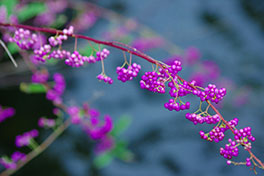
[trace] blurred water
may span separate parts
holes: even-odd
[[[42,174],[83,176],[92,175],[114,176],[147,175],[158,176],[163,175],[170,176],[174,175],[181,176],[185,175],[196,176],[228,176],[239,175],[243,176],[254,175],[248,168],[239,166],[226,166],[226,160],[219,155],[219,147],[226,143],[215,144],[200,140],[199,133],[203,126],[195,126],[184,118],[184,113],[168,112],[162,105],[168,100],[168,96],[151,93],[145,90],[141,90],[139,86],[139,79],[123,84],[115,78],[115,68],[122,63],[121,52],[113,49],[109,58],[105,61],[106,73],[114,78],[114,84],[110,86],[98,81],[95,77],[99,74],[101,69],[99,64],[83,68],[66,70],[62,71],[66,76],[68,87],[65,97],[67,104],[79,104],[90,99],[97,92],[105,93],[91,105],[99,109],[104,114],[109,114],[116,119],[124,114],[129,114],[133,120],[131,125],[122,137],[129,142],[129,146],[135,155],[135,160],[130,163],[124,163],[117,160],[102,170],[98,171],[91,165],[92,159],[88,139],[78,127],[71,127],[62,138],[53,145],[40,157],[21,170],[17,175],[42,175]],[[254,17],[264,12],[264,3],[256,0],[251,3],[241,0],[230,1],[226,0],[219,1],[215,0],[153,0],[149,1],[135,0],[103,0],[97,2],[103,6],[118,12],[125,16],[133,18],[149,27],[171,41],[184,48],[191,46],[195,46],[201,50],[204,59],[214,61],[220,66],[222,75],[231,79],[239,86],[250,85],[252,92],[249,102],[242,107],[236,108],[226,103],[221,111],[225,118],[229,120],[235,117],[240,117],[239,127],[251,126],[256,140],[253,151],[264,161],[263,151],[264,145],[263,139],[264,111],[262,111],[264,102],[263,79],[263,69],[264,64],[263,51],[264,47],[263,28],[263,20]],[[99,36],[103,26],[99,23],[96,30],[87,31],[87,35]],[[133,58],[144,67],[141,72],[151,70],[147,62],[137,58]],[[154,51],[148,54],[157,59],[165,57],[163,53]],[[243,150],[237,160],[244,160],[248,156]],[[183,78],[189,73],[185,68],[182,74]],[[198,107],[196,103],[190,111]],[[263,175],[263,171],[259,171],[259,175]],[[56,167],[48,164],[55,163]],[[231,96],[232,92],[229,92],[227,96]],[[193,103],[199,99],[192,99]],[[39,170],[46,170],[40,173]]]

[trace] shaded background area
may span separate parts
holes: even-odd
[[[46,151],[41,155],[14,175],[68,175],[78,176],[95,175],[110,176],[123,175],[127,176],[138,175],[169,176],[174,175],[211,176],[254,175],[247,167],[226,166],[226,160],[219,155],[219,147],[224,146],[224,142],[217,144],[204,141],[200,139],[199,132],[204,126],[195,126],[184,118],[184,113],[168,112],[162,105],[170,98],[166,95],[158,95],[140,89],[139,84],[140,76],[146,71],[151,70],[151,66],[144,61],[135,57],[134,60],[144,66],[138,78],[124,85],[115,78],[115,67],[122,64],[121,52],[112,48],[111,55],[105,62],[106,68],[106,73],[114,78],[114,84],[110,86],[100,82],[95,77],[101,72],[100,64],[77,69],[59,68],[57,70],[65,75],[67,82],[67,90],[64,97],[67,104],[79,104],[90,99],[95,94],[103,92],[102,96],[91,105],[99,110],[104,114],[109,114],[116,119],[125,113],[132,117],[132,124],[122,137],[129,142],[129,147],[135,155],[135,161],[128,163],[115,160],[108,166],[100,171],[92,165],[91,143],[88,138],[77,126],[73,126]],[[238,87],[246,86],[250,87],[250,95],[246,103],[238,107],[231,102],[224,103],[221,112],[225,118],[229,120],[237,116],[240,120],[239,127],[251,126],[253,134],[256,138],[253,150],[259,158],[263,160],[264,138],[263,134],[264,116],[263,106],[264,102],[264,85],[263,72],[264,60],[263,56],[264,44],[264,3],[260,0],[249,1],[243,0],[230,1],[204,0],[156,0],[148,1],[132,0],[128,1],[120,0],[102,0],[93,2],[117,12],[127,17],[135,18],[138,22],[148,26],[165,38],[183,48],[194,46],[200,49],[202,56],[202,60],[214,61],[220,67],[221,75],[230,79]],[[15,149],[13,143],[16,135],[37,126],[37,119],[41,116],[52,117],[52,104],[45,100],[45,95],[28,95],[19,92],[19,87],[10,85],[6,87],[3,80],[0,91],[0,104],[15,107],[17,111],[16,116],[0,124],[0,154],[11,154]],[[105,25],[104,21],[99,21],[92,30],[84,31],[86,35],[100,37]],[[159,50],[152,50],[147,53],[157,59],[168,58],[168,54]],[[19,76],[13,76],[12,80],[22,80],[27,82],[30,78],[30,74],[22,72]],[[198,99],[192,98],[193,106],[189,112],[196,110]],[[242,149],[238,161],[245,160],[247,154]],[[182,78],[187,77],[189,72],[187,68],[181,72]],[[227,100],[236,92],[228,92],[226,98]],[[43,131],[42,138],[46,137]],[[259,171],[260,176],[264,171]]]

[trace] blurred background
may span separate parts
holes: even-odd
[[[245,0],[223,1],[211,0],[154,0],[150,1],[134,0],[115,0],[71,1],[58,0],[57,7],[52,10],[50,6],[36,17],[29,18],[25,23],[34,25],[61,28],[70,24],[75,25],[77,32],[85,35],[104,40],[117,40],[131,45],[145,52],[154,58],[166,62],[171,59],[178,58],[183,61],[183,71],[179,74],[188,81],[194,79],[198,81],[200,85],[206,86],[209,82],[221,87],[226,87],[228,92],[222,103],[218,105],[222,114],[227,121],[236,117],[240,119],[238,127],[243,128],[247,126],[252,127],[252,132],[256,139],[253,145],[253,151],[263,162],[264,140],[263,130],[264,120],[264,85],[263,72],[264,60],[263,56],[264,44],[264,1],[258,0],[247,1]],[[117,80],[115,71],[116,67],[123,64],[123,53],[115,49],[110,48],[111,54],[105,62],[106,74],[114,78],[114,84],[110,86],[98,81],[95,77],[101,73],[101,64],[96,64],[76,69],[67,67],[61,62],[56,64],[50,63],[48,67],[51,72],[60,72],[65,76],[67,83],[67,90],[63,97],[66,104],[71,105],[79,105],[96,97],[90,106],[99,109],[102,114],[109,114],[116,120],[123,115],[130,116],[131,124],[120,137],[128,143],[128,147],[134,155],[134,159],[128,163],[114,158],[111,163],[100,169],[94,165],[94,154],[92,148],[93,144],[85,133],[77,126],[72,126],[42,154],[13,175],[20,176],[38,175],[71,176],[113,176],[152,175],[181,176],[185,175],[196,176],[228,176],[239,175],[243,176],[254,175],[246,166],[227,166],[226,161],[219,153],[219,148],[225,145],[226,140],[217,144],[201,140],[199,134],[200,130],[213,128],[202,125],[194,126],[192,122],[185,119],[185,113],[197,111],[199,98],[188,97],[192,104],[190,110],[180,113],[167,111],[162,105],[169,100],[169,95],[160,95],[140,89],[139,82],[145,71],[152,71],[152,66],[144,60],[133,56],[133,61],[142,65],[142,70],[137,78],[125,84]],[[0,155],[10,155],[15,149],[14,141],[16,135],[37,127],[38,118],[42,116],[53,117],[52,110],[53,104],[45,99],[45,94],[26,94],[20,91],[19,86],[20,82],[30,82],[31,74],[21,59],[17,59],[19,67],[15,69],[1,48],[0,61],[0,105],[16,108],[16,115],[0,124]],[[248,154],[241,149],[240,155],[233,160],[244,161]],[[78,48],[84,48],[88,45],[86,41],[78,40]],[[73,50],[74,40],[68,42],[64,47]],[[44,139],[48,132],[41,130],[40,141]],[[24,6],[32,2],[26,0],[21,2]],[[259,175],[263,175],[263,171],[259,170]],[[18,54],[14,55],[19,58]]]

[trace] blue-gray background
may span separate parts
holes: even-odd
[[[109,114],[116,119],[125,113],[132,117],[132,124],[121,137],[129,142],[129,147],[135,155],[135,160],[130,163],[125,163],[115,159],[110,165],[99,171],[92,166],[91,151],[89,140],[83,132],[76,126],[72,127],[46,151],[15,175],[61,175],[84,176],[91,175],[114,176],[130,176],[134,175],[147,176],[171,175],[212,176],[255,175],[246,166],[226,166],[226,160],[219,155],[219,147],[224,146],[224,142],[217,144],[201,140],[198,133],[203,126],[195,126],[184,118],[184,113],[169,112],[163,108],[163,103],[170,97],[162,95],[153,94],[139,88],[139,79],[123,84],[115,79],[115,67],[121,64],[122,59],[121,52],[113,49],[110,56],[106,61],[106,73],[114,78],[114,84],[110,86],[98,81],[95,76],[101,72],[99,64],[89,67],[77,69],[58,70],[66,76],[68,88],[64,97],[67,104],[79,104],[90,99],[96,93],[104,93],[101,97],[94,102],[92,106],[99,109],[102,114]],[[229,120],[237,116],[240,120],[239,127],[251,126],[256,139],[253,150],[260,159],[264,160],[264,141],[263,128],[264,122],[263,99],[264,95],[263,84],[263,73],[264,60],[263,56],[264,44],[264,2],[260,0],[255,0],[248,2],[244,0],[150,0],[104,0],[96,2],[125,16],[135,18],[138,22],[148,26],[165,38],[183,48],[190,46],[195,46],[200,49],[203,55],[202,59],[212,60],[218,64],[221,70],[221,75],[234,81],[238,87],[247,85],[251,87],[251,95],[247,103],[240,108],[236,108],[226,102],[221,110],[225,118]],[[43,100],[45,96],[30,96],[17,93],[17,88],[10,87],[0,89],[0,102],[16,106],[23,117],[17,117],[17,121],[12,119],[13,124],[8,122],[1,124],[1,153],[11,150],[14,137],[19,132],[18,128],[29,130],[27,121],[37,123],[37,118],[43,115],[43,108],[47,111],[51,109],[51,105]],[[95,30],[87,31],[86,35],[98,36],[103,29],[103,23],[99,23]],[[147,62],[134,58],[143,68],[143,72],[151,69]],[[154,51],[149,53],[153,58],[160,59],[167,57],[162,53]],[[241,155],[237,161],[245,160],[247,153],[241,150]],[[33,103],[19,109],[19,105],[25,104],[25,99]],[[182,76],[188,75],[188,70],[184,69]],[[36,101],[42,104],[42,109],[37,106]],[[264,171],[259,171],[259,175],[263,175]],[[232,92],[229,92],[227,96],[231,96]]]

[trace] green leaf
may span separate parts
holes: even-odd
[[[46,64],[51,65],[55,65],[60,61],[57,59],[51,58],[46,60]]]
[[[124,161],[131,161],[135,158],[134,157],[133,153],[129,150],[127,148],[127,143],[122,141],[118,141],[120,142],[116,142],[115,148],[112,151],[113,155],[120,159]]]
[[[8,46],[7,47],[10,53],[13,54],[17,53],[19,50],[19,48],[16,43],[8,43]]]
[[[0,5],[4,5],[6,7],[8,15],[8,17],[12,14],[15,7],[18,2],[17,0],[2,0],[0,3]]]
[[[85,110],[84,109],[80,109],[79,114],[79,115],[82,119],[85,115]]]
[[[47,91],[45,86],[41,84],[31,83],[21,83],[20,85],[20,89],[22,92],[29,93],[45,93]]]
[[[64,25],[67,21],[67,17],[66,16],[61,14],[61,15],[58,16],[51,26],[53,28],[59,28]]]
[[[80,53],[81,55],[90,56],[91,55],[96,56],[96,52],[92,50],[94,49],[93,48],[98,51],[99,49],[97,44],[91,44],[91,45],[89,44],[84,47],[80,49]],[[92,45],[92,47],[90,46]]]
[[[133,37],[131,35],[127,35],[125,36],[122,38],[121,38],[120,42],[125,43],[131,43],[133,41]]]
[[[18,13],[18,16],[19,22],[23,22],[33,17],[37,16],[37,15],[46,11],[46,5],[44,3],[38,2],[33,2],[35,3],[31,3],[22,8]]]
[[[106,153],[102,153],[104,154],[99,155],[95,158],[94,163],[97,168],[102,168],[109,164],[110,164],[110,163],[113,159],[113,155],[112,157],[111,153],[107,152]]]
[[[111,133],[113,136],[118,136],[126,129],[127,129],[131,122],[131,118],[129,116],[125,115],[121,116],[115,124],[113,130],[112,129]]]

